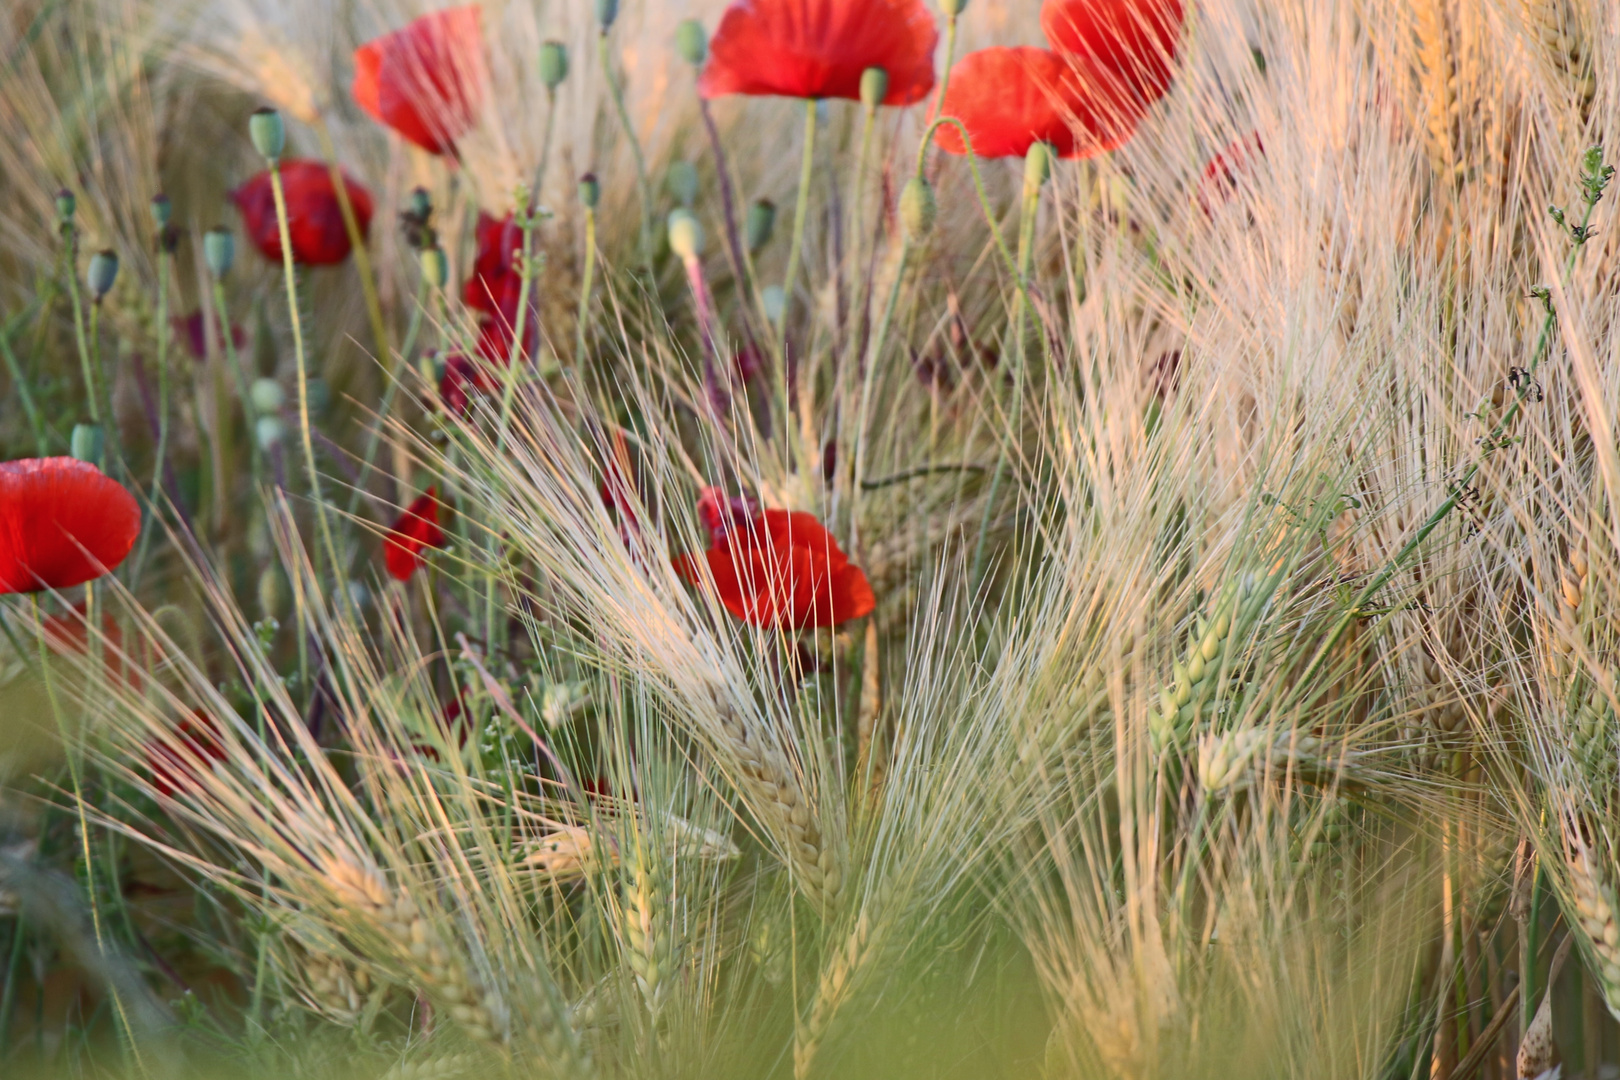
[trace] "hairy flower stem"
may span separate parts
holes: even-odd
[[[37,456],[43,457],[48,455],[48,444],[42,419],[20,362],[11,344],[12,325],[0,328],[0,353],[5,360],[13,388],[21,403],[34,438]]]
[[[532,251],[532,242],[537,216],[525,192],[520,199],[521,253],[519,301],[513,329],[514,337],[508,360],[499,426],[497,433],[497,455],[503,450],[513,413],[517,388],[523,364],[527,360],[524,340],[527,333],[528,312],[534,277],[534,259]]]
[[[284,281],[292,330],[298,387],[299,424],[301,441],[314,513],[330,565],[335,573],[340,565],[332,537],[314,453],[309,409],[308,368],[298,297],[297,280],[284,187],[278,162],[271,162],[269,169],[283,259]],[[228,339],[229,332],[227,323],[221,332]]]
[[[653,212],[653,204],[644,155],[626,106],[622,89],[613,73],[607,31],[598,35],[598,59],[618,118],[631,147],[636,169],[641,212],[639,245],[642,261],[650,277],[652,273],[652,240],[651,223]]]
[[[950,78],[954,57],[957,34],[958,15],[952,14],[947,17],[946,42],[941,75],[936,99],[931,112],[930,120],[941,116]]]
[[[557,107],[557,95],[555,89],[547,88],[547,117],[542,137],[541,157],[537,166],[532,190],[535,203],[539,203],[548,166],[556,119]]]
[[[814,149],[817,127],[817,102],[813,99],[806,99],[802,161],[788,261],[785,278],[783,311],[777,330],[777,343],[783,362],[783,377],[782,384],[784,420],[788,417],[788,383],[786,371],[786,329],[797,279],[804,232],[808,210],[809,194],[813,173]]]
[[[727,159],[707,100],[699,96],[699,107],[714,158],[720,191],[728,250],[734,275],[742,292],[749,295],[754,287],[751,265],[745,257],[736,220],[735,199]]]
[[[596,255],[596,216],[594,208],[587,207],[585,211],[585,256],[576,326],[576,338],[575,361],[576,367],[582,369],[586,358],[586,340]]]
[[[102,423],[99,398],[90,347],[85,328],[83,306],[77,279],[77,251],[76,230],[69,233],[67,259],[67,277],[69,294],[73,312],[74,327],[91,422],[97,424]]]
[[[854,349],[859,349],[866,330],[866,323],[870,313],[870,304],[861,300],[865,295],[865,276],[861,270],[863,264],[858,254],[865,235],[864,197],[866,174],[876,114],[876,106],[864,109],[862,128],[853,176],[850,201],[852,205],[852,238],[850,249],[855,256],[853,261],[856,268],[851,280],[850,305],[855,317],[850,329],[850,340]]]
[[[867,351],[856,430],[856,454],[852,496],[855,505],[851,517],[850,543],[852,552],[858,548],[858,521],[868,442],[867,429],[876,369],[882,352],[908,266],[913,244],[908,237],[903,239],[894,278],[871,346]]]
[[[318,118],[315,127],[351,248],[360,282],[377,356],[386,366],[392,377],[395,365],[377,288],[375,274],[370,261],[366,240],[352,205],[329,131],[323,118]]]

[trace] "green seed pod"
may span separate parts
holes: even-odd
[[[549,92],[554,92],[565,80],[569,72],[569,59],[566,46],[562,42],[555,40],[547,40],[540,48],[538,60],[538,69],[541,80]]]
[[[618,0],[595,0],[595,16],[600,27],[604,33],[613,25],[617,18],[619,6]]]
[[[73,192],[63,187],[55,197],[55,205],[59,221],[65,223],[73,220],[76,210],[76,198]]]
[[[920,176],[915,176],[904,186],[899,203],[900,218],[907,238],[914,242],[921,242],[931,234],[937,215],[937,203],[933,189],[926,179]]]
[[[91,463],[98,467],[102,466],[105,444],[105,429],[99,424],[80,423],[73,427],[70,439],[70,452],[72,457],[80,461]]]
[[[154,222],[159,231],[167,228],[172,218],[172,202],[165,194],[159,194],[151,200],[150,208]]]
[[[262,617],[279,620],[284,616],[287,588],[282,570],[276,566],[269,566],[262,571],[257,582],[257,596]]]
[[[117,278],[119,267],[118,255],[110,250],[103,250],[92,256],[87,269],[87,284],[93,301],[99,302],[110,292]]]
[[[1026,153],[1025,163],[1024,182],[1026,191],[1037,190],[1047,182],[1051,174],[1052,150],[1045,142],[1034,142]]]
[[[255,411],[263,415],[277,414],[285,405],[286,397],[285,389],[276,381],[268,378],[258,378],[252,385],[249,392],[250,401]]]
[[[889,84],[889,78],[886,71],[879,67],[870,67],[863,71],[860,82],[860,100],[867,110],[874,110],[883,103],[887,96]]]
[[[688,63],[694,67],[700,67],[706,62],[708,43],[706,31],[701,21],[695,18],[690,18],[681,22],[677,27],[675,33],[675,44],[677,53]]]
[[[953,19],[961,15],[967,5],[967,0],[940,0],[940,7],[942,12],[949,18]]]
[[[699,187],[699,179],[696,167],[689,161],[676,161],[669,166],[666,181],[670,191],[681,207],[690,209],[695,202]]]
[[[286,426],[278,416],[260,416],[255,423],[255,437],[262,450],[269,451],[283,441],[287,432]]]
[[[586,173],[579,181],[578,190],[580,201],[588,209],[594,210],[598,205],[600,197],[600,185],[596,176],[592,173]]]
[[[250,118],[249,127],[250,138],[255,148],[268,162],[275,163],[279,160],[285,148],[285,126],[281,114],[273,108],[263,107],[254,111]]]
[[[745,219],[745,230],[747,246],[751,253],[756,253],[769,243],[773,233],[776,214],[776,205],[768,199],[759,199],[750,205]]]
[[[224,277],[232,267],[234,260],[234,234],[222,227],[215,227],[206,233],[204,239],[204,253],[205,261],[210,272],[216,279]]]
[[[684,261],[696,259],[701,256],[704,244],[704,234],[701,224],[692,212],[681,207],[671,212],[668,217],[668,230],[670,249]]]
[[[449,270],[446,256],[442,249],[436,246],[421,250],[419,257],[423,278],[432,288],[443,289],[447,286]]]

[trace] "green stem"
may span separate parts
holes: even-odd
[[[67,277],[72,308],[75,333],[91,421],[97,424],[101,422],[99,399],[90,348],[85,329],[83,307],[77,279],[76,235],[70,234],[68,244]]]
[[[859,311],[859,315],[851,327],[851,340],[858,347],[870,306],[860,300],[865,295],[864,282],[861,270],[865,263],[858,255],[865,236],[864,203],[865,178],[875,120],[876,107],[865,109],[853,180],[851,198],[853,217],[852,239],[849,247],[855,272],[851,276],[851,312]]]
[[[230,326],[225,288],[222,281],[216,279],[212,286],[213,299],[222,339],[222,347],[226,364],[232,374],[245,424],[251,429],[253,416],[249,386],[237,353]],[[263,483],[263,457],[254,433],[250,429],[248,436],[252,473],[256,486]],[[216,393],[216,409],[218,430],[214,433],[216,440],[223,439],[224,410]]]
[[[785,370],[785,355],[786,329],[796,283],[808,210],[809,195],[813,173],[814,149],[817,126],[817,103],[815,99],[806,99],[803,153],[789,254],[784,283],[784,303],[777,336],[779,349],[782,353],[784,366],[783,390],[784,418],[786,417],[786,400],[787,390]]]
[[[953,63],[957,32],[958,15],[948,16],[945,52],[943,62],[942,75],[939,83],[938,92],[932,112],[932,118],[941,117]]]
[[[856,444],[856,455],[852,496],[855,506],[851,514],[851,550],[857,546],[859,513],[868,446],[867,427],[876,369],[882,353],[908,265],[912,247],[909,237],[903,239],[895,275],[871,347],[867,350],[865,369],[862,378],[862,388],[855,432]]]
[[[556,90],[547,88],[548,110],[543,136],[541,157],[536,171],[533,189],[533,196],[536,203],[540,203],[544,180],[548,168],[550,152],[555,124],[557,108]]]
[[[532,240],[536,217],[525,196],[524,204],[520,209],[522,228],[522,237],[519,302],[514,324],[514,337],[508,361],[499,427],[497,434],[497,454],[503,450],[514,407],[517,387],[525,358],[524,339],[527,332],[527,321],[529,302],[533,281]]]
[[[364,301],[377,355],[385,364],[390,374],[394,374],[394,358],[390,346],[366,239],[352,205],[342,171],[337,162],[335,149],[324,119],[320,118],[315,125],[317,134],[328,168],[334,192],[350,243],[356,269],[360,279]]]
[[[132,581],[138,581],[145,566],[150,541],[156,522],[169,434],[169,401],[170,395],[168,361],[168,286],[171,257],[166,251],[159,250],[159,285],[157,327],[157,360],[159,383],[159,432],[154,461],[151,488],[153,492],[152,509],[144,521]]]
[[[596,217],[594,209],[587,207],[585,213],[586,233],[585,244],[586,248],[576,331],[575,365],[582,371],[586,357],[586,340],[596,255]]]
[[[356,514],[379,449],[382,430],[389,416],[400,385],[401,377],[389,377],[376,422],[370,430],[357,481],[346,511],[346,517],[353,518]],[[420,278],[416,299],[401,352],[401,357],[408,357],[413,353],[423,318],[423,311],[427,302],[430,284],[425,275]]]
[[[1543,874],[1538,859],[1532,885],[1530,909],[1519,944],[1520,992],[1520,1031],[1527,1030],[1538,1006],[1535,972],[1541,908],[1545,894]]]
[[[639,240],[642,260],[650,277],[652,272],[652,198],[644,156],[625,103],[622,89],[613,74],[607,33],[605,29],[598,37],[598,59],[619,120],[631,147],[637,174],[638,189],[641,205],[641,216]]]

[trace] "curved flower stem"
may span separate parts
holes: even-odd
[[[215,278],[212,288],[215,311],[221,331],[222,346],[225,362],[231,373],[236,389],[245,424],[251,426],[253,413],[248,383],[237,353],[230,327],[225,289],[222,281]],[[263,484],[263,455],[250,430],[248,440],[252,473],[256,487]],[[218,429],[215,433],[215,440],[223,439],[223,407],[215,409],[219,416]]]
[[[90,347],[84,324],[83,304],[78,286],[77,273],[77,250],[76,231],[70,233],[68,240],[67,265],[68,290],[72,307],[74,327],[91,422],[101,424],[100,406]]]
[[[497,433],[497,454],[503,449],[513,412],[517,387],[522,368],[527,359],[524,341],[528,330],[527,319],[534,274],[534,260],[532,252],[532,239],[537,218],[525,192],[520,200],[521,229],[522,235],[519,302],[515,319],[513,343],[509,354],[499,427]]]
[[[622,89],[613,74],[607,33],[605,29],[598,37],[598,54],[599,62],[621,125],[630,144],[637,173],[638,190],[641,204],[641,215],[639,239],[642,261],[650,276],[652,269],[652,198],[644,156],[624,100]]]
[[[809,194],[813,174],[814,148],[817,126],[817,103],[815,99],[806,99],[803,153],[790,247],[783,290],[783,306],[775,337],[780,367],[780,402],[785,433],[792,432],[790,375],[787,347],[787,329],[797,277],[808,210]],[[789,435],[783,445],[792,441]]]
[[[387,367],[390,374],[394,374],[394,360],[380,303],[375,276],[366,243],[350,199],[341,169],[337,162],[335,148],[323,117],[318,117],[315,126],[347,235],[350,241],[377,355]]]
[[[869,311],[869,304],[859,302],[864,293],[864,275],[859,271],[863,263],[859,256],[865,228],[864,211],[865,180],[876,113],[876,107],[864,108],[862,130],[855,165],[850,201],[852,205],[852,240],[849,249],[854,256],[855,272],[851,277],[851,309],[860,311],[850,329],[851,340],[857,349],[862,340]]]
[[[536,203],[540,202],[545,176],[547,171],[557,112],[557,97],[555,89],[547,88],[548,106],[546,124],[543,132],[541,156],[536,171],[533,186],[533,197]]]
[[[300,436],[314,512],[330,564],[335,573],[339,564],[319,480],[319,474],[312,441],[308,391],[308,367],[298,299],[298,290],[285,193],[278,162],[271,162],[269,169],[283,259],[284,285],[287,296],[293,338],[297,380]],[[229,338],[228,324],[222,333]]]
[[[851,515],[850,543],[852,552],[858,548],[858,532],[859,510],[866,465],[866,455],[868,442],[867,427],[876,369],[880,359],[910,259],[912,245],[909,238],[903,239],[895,274],[877,329],[867,353],[855,433],[856,445],[852,497],[854,504]]]
[[[586,357],[586,340],[596,255],[596,217],[594,208],[587,207],[585,211],[586,232],[585,243],[586,248],[576,329],[575,368],[583,369]]]
[[[937,94],[930,116],[931,121],[941,116],[953,65],[957,34],[958,16],[952,13],[947,19],[946,43],[942,71]]]

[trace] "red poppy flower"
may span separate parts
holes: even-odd
[[[202,309],[185,316],[174,315],[171,320],[172,331],[176,338],[185,343],[190,354],[196,361],[201,362],[207,360],[207,319]],[[239,324],[232,324],[230,330],[232,345],[239,350],[245,347],[246,339],[244,329]]]
[[[1206,215],[1211,215],[1217,207],[1225,203],[1237,188],[1239,176],[1249,168],[1253,159],[1264,155],[1264,147],[1258,132],[1251,132],[1247,137],[1233,142],[1212,158],[1202,172],[1197,192],[1198,203]]]
[[[716,487],[706,487],[700,491],[697,507],[698,516],[709,537],[711,547],[720,544],[733,528],[746,528],[751,521],[758,517],[758,507],[745,495],[727,497],[721,489]]]
[[[212,771],[213,765],[226,761],[226,753],[219,736],[219,729],[213,718],[199,708],[189,717],[182,719],[176,728],[173,743],[155,740],[146,747],[146,760],[153,788],[163,797],[172,798],[186,789],[195,787],[203,771]]]
[[[1076,59],[1088,77],[1089,89],[1106,97],[1122,117],[1129,117],[1131,126],[1169,89],[1177,57],[1184,14],[1183,0],[1044,0],[1041,17],[1042,27],[1054,50]]]
[[[133,495],[92,465],[66,456],[0,463],[0,594],[32,592],[44,589],[63,589],[90,581],[117,568],[129,554],[141,528],[141,514]]]
[[[1119,147],[1134,130],[1134,118],[1127,123],[1111,109],[1108,99],[1092,92],[1075,61],[1044,49],[1026,46],[989,48],[968,54],[955,66],[941,115],[958,119],[967,128],[975,155],[987,158],[1023,156],[1035,142],[1047,142],[1061,158],[1089,157]],[[967,153],[960,130],[951,124],[939,128],[938,144],[950,154]]]
[[[287,160],[280,164],[287,205],[289,231],[295,261],[309,266],[335,265],[349,256],[351,245],[328,166],[321,161]],[[279,264],[283,257],[269,171],[259,172],[230,195],[242,215],[249,238],[265,257]],[[372,197],[367,189],[345,174],[347,194],[362,236],[366,235],[373,210]]]
[[[447,538],[440,525],[440,504],[436,496],[436,488],[432,487],[415,499],[396,522],[384,542],[386,567],[389,574],[397,580],[406,581],[423,565],[422,550],[444,546]]]
[[[511,214],[498,220],[481,211],[475,229],[477,248],[472,274],[463,286],[462,297],[467,306],[481,313],[479,352],[488,359],[504,365],[510,358],[521,296],[522,276],[515,257],[522,249],[522,231]],[[538,341],[538,291],[531,287],[529,313],[525,323],[525,353],[532,353]]]
[[[923,100],[934,86],[934,53],[939,35],[933,17],[921,0],[736,0],[727,10],[710,45],[710,59],[698,84],[704,98],[734,95],[859,99],[862,72],[876,66],[887,73],[889,82],[884,104],[904,106]]]
[[[457,416],[466,416],[474,396],[489,392],[496,387],[496,383],[486,365],[457,352],[448,358],[438,386],[439,398],[447,412]]]
[[[453,148],[453,142],[474,126],[485,79],[478,6],[470,5],[428,14],[395,31],[364,44],[354,54],[356,71],[351,91],[356,102],[367,114],[430,153],[441,154]]]
[[[701,556],[683,555],[674,560],[678,575],[693,585],[704,579],[703,562],[724,607],[736,617],[760,626],[798,629],[833,626],[867,615],[875,608],[875,597],[863,571],[852,565],[831,536],[812,514],[769,508],[746,525],[730,529]]]

